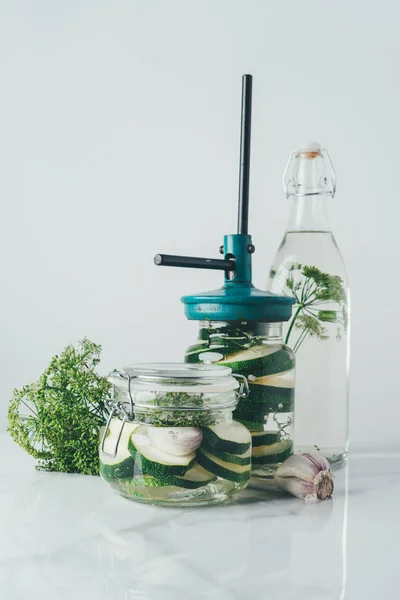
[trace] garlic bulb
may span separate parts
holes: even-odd
[[[276,471],[274,480],[280,489],[287,491],[296,497],[304,499],[306,502],[311,503],[326,499],[332,495],[334,487],[333,477],[329,463],[324,457],[317,454],[311,454],[307,453],[290,456]]]

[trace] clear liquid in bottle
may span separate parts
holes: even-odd
[[[349,363],[349,294],[345,266],[329,224],[327,209],[327,200],[334,195],[335,187],[334,176],[327,177],[328,170],[331,166],[328,154],[316,144],[309,144],[306,148],[293,153],[287,169],[286,183],[287,195],[292,198],[292,207],[288,226],[271,268],[268,284],[268,291],[294,296],[296,302],[291,320],[284,327],[284,342],[295,352],[297,365],[294,428],[295,452],[318,451],[327,457],[333,467],[340,467],[346,462],[348,449],[348,385]]]

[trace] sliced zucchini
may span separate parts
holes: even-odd
[[[229,367],[234,371],[249,376],[259,377],[282,372],[294,368],[294,361],[286,349],[279,349],[266,345],[259,345],[248,349],[237,352],[226,357],[217,363]]]
[[[169,475],[163,479],[146,476],[142,476],[143,479],[149,478],[152,482],[140,484],[140,477],[134,477],[134,484],[137,480],[137,485],[166,486],[170,486],[179,487],[187,489],[196,489],[206,485],[212,481],[216,480],[216,475],[206,470],[200,464],[196,463],[185,474],[184,476],[177,476]]]
[[[188,470],[183,477],[170,475],[164,478],[155,477],[150,475],[138,475],[134,477],[128,482],[118,482],[119,486],[132,493],[135,493],[135,488],[148,487],[171,487],[169,486],[188,489],[196,489],[206,485],[217,478],[216,475],[209,472],[198,464],[195,464],[192,468]]]
[[[99,473],[102,478],[106,481],[113,481],[119,479],[129,478],[132,477],[134,470],[134,461],[132,457],[127,458],[121,462],[115,462],[111,464],[104,462],[104,456],[101,456],[99,463]],[[112,459],[113,461],[120,460],[119,456],[118,458]]]
[[[289,394],[279,394],[279,388],[271,388],[271,392],[261,389],[267,386],[255,386],[249,385],[250,394],[249,394],[248,398],[239,400],[236,410],[237,410],[239,414],[242,412],[250,412],[255,411],[259,413],[267,414],[271,413],[290,412],[294,411],[294,390],[289,390]],[[275,393],[274,389],[278,390],[278,393]],[[256,392],[253,388],[257,388]]]
[[[117,481],[112,484],[115,489],[122,495],[129,498],[131,497],[148,501],[152,501],[156,500],[163,501],[168,501],[171,491],[178,489],[170,487],[169,483],[165,484],[160,480],[151,476],[145,475],[143,476],[138,476],[132,479],[126,479]],[[150,490],[147,488],[153,488]]]
[[[264,430],[264,422],[260,423],[257,423],[253,421],[240,418],[240,416],[238,417],[235,412],[233,417],[243,425],[249,430],[252,432],[263,432]]]
[[[274,444],[280,441],[280,432],[271,432],[265,431],[259,432],[255,431],[251,431],[252,439],[253,454],[256,447],[269,445]]]
[[[202,429],[203,435],[202,447],[212,453],[218,452],[220,453],[243,454],[249,450],[251,443],[248,430],[241,424],[234,421],[229,423],[225,423],[208,427]]]
[[[138,424],[126,422],[123,427],[122,432],[121,431],[122,422],[117,418],[111,420],[109,431],[104,443],[104,452],[100,449],[100,454],[99,471],[102,478],[107,481],[132,477],[134,470],[134,460],[129,451],[128,446],[131,434],[136,430]],[[109,456],[115,452],[120,431],[121,435],[118,446],[116,457]]]
[[[209,471],[222,478],[231,481],[239,483],[248,480],[250,477],[250,472],[251,468],[250,465],[238,465],[223,461],[205,450],[201,449],[197,453],[197,460],[199,464]]]
[[[293,412],[294,408],[294,399],[288,401],[281,399],[277,402],[268,401],[262,402],[253,401],[248,398],[240,400],[234,412],[234,418],[243,423],[242,421],[260,423],[265,423],[266,419],[270,413],[282,413]],[[254,429],[251,426],[250,429]]]
[[[290,382],[293,385],[287,386],[271,386],[261,382],[268,378],[259,378],[253,381],[248,381],[249,385],[250,393],[249,397],[250,401],[267,401],[271,399],[279,401],[281,399],[286,400],[294,397],[294,385]]]
[[[139,469],[141,473],[151,475],[157,478],[163,479],[171,475],[183,476],[193,465],[195,460],[196,452],[192,451],[185,455],[176,455],[162,451],[152,445],[149,435],[149,429],[153,428],[146,425],[140,425],[133,433],[130,438],[128,446],[129,450],[135,461],[135,471],[136,473]]]
[[[196,489],[208,485],[212,481],[216,480],[216,475],[208,471],[199,464],[195,463],[193,467],[192,467],[186,472],[184,476],[169,476],[166,480],[170,486],[171,485],[188,489]]]
[[[169,455],[155,451],[148,452],[146,449],[146,453],[151,457],[151,459],[137,452],[135,456],[135,471],[168,481],[168,478],[172,476],[183,476],[195,463],[195,453],[193,453],[187,457],[187,462],[184,464],[177,464],[172,462],[172,458],[178,458],[173,455]]]
[[[294,370],[290,370],[285,372],[257,378],[251,382],[257,384],[282,388],[291,388],[295,387],[294,376]]]
[[[185,475],[179,478],[184,480],[196,482],[200,483],[205,484],[216,479],[216,476],[212,473],[203,468],[199,463],[195,463],[193,467],[187,471]]]
[[[252,381],[248,381],[250,390],[249,401],[266,401],[272,398],[277,400],[281,399],[292,398],[294,395],[294,387],[283,387],[271,386],[263,384],[256,383],[257,380],[253,382]]]
[[[237,454],[233,454],[225,452],[221,452],[217,449],[213,448],[215,449],[209,453],[224,461],[231,464],[244,465],[251,465],[251,447],[246,452],[239,455]]]
[[[263,404],[267,412],[289,412],[293,411],[294,399],[294,380],[285,378],[278,375],[276,376],[269,376],[258,378],[249,382],[249,396],[246,400],[251,404]]]
[[[252,465],[269,464],[277,464],[282,462],[292,454],[293,448],[293,444],[291,440],[286,440],[281,442],[264,446],[257,446],[253,448],[252,457]]]
[[[138,475],[133,478],[131,482],[132,486],[145,487],[155,487],[166,486],[170,483],[162,481],[162,480],[149,475]]]
[[[217,353],[222,356],[226,355],[225,354],[226,350],[223,346],[216,345],[210,346],[207,340],[189,348],[185,355],[185,362],[190,363],[199,363],[204,362],[204,357],[200,358],[204,353]]]
[[[263,405],[253,407],[251,406],[246,406],[244,410],[241,404],[234,412],[234,418],[242,423],[246,423],[250,424],[245,426],[249,429],[256,431],[262,431],[266,422],[269,413],[268,412]],[[259,426],[262,425],[262,428]]]

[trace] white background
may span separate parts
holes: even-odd
[[[55,352],[85,336],[103,345],[103,373],[131,361],[181,359],[184,348],[196,338],[197,324],[185,321],[180,295],[215,288],[221,283],[221,273],[157,268],[151,262],[156,252],[179,253],[217,257],[223,234],[234,232],[236,222],[241,74],[251,72],[254,78],[250,229],[257,249],[254,259],[255,284],[264,287],[272,258],[284,231],[289,208],[281,189],[281,177],[289,153],[305,139],[316,139],[328,148],[338,174],[338,191],[331,214],[335,234],[347,264],[352,293],[351,439],[353,446],[394,448],[399,442],[398,336],[399,248],[397,225],[399,215],[400,9],[399,1],[325,0],[163,0],[36,0],[0,1],[0,82],[1,336],[0,429],[6,427],[5,412],[13,388],[38,378]]]

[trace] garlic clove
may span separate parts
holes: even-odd
[[[279,488],[290,493],[298,498],[303,499],[310,503],[315,502],[318,500],[314,485],[311,483],[300,479],[296,477],[286,477],[278,480],[277,481]]]
[[[330,470],[329,462],[323,457],[315,454],[305,453],[307,454],[300,454],[294,455],[285,460],[279,468],[275,471],[275,476],[280,477],[297,477],[305,481],[312,482],[321,470]]]
[[[291,456],[276,470],[274,479],[276,483],[280,488],[289,492],[297,497],[302,498],[311,503],[320,500],[324,500],[332,495],[334,488],[333,477],[328,460],[317,454],[308,454],[300,454]]]
[[[332,472],[325,470],[320,472],[316,477],[313,483],[316,489],[317,499],[322,500],[331,497],[334,489],[334,484]]]

